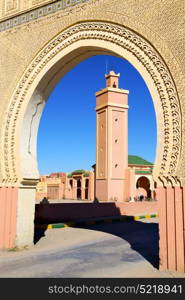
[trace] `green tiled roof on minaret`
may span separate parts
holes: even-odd
[[[130,155],[128,155],[128,164],[131,165],[131,164],[134,165],[152,165],[150,166],[154,165],[150,162],[149,162],[142,158],[138,156]]]

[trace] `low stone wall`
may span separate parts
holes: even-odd
[[[115,216],[124,215],[140,215],[154,213],[158,213],[157,202],[145,202],[125,203],[103,202],[101,203],[52,203],[54,204],[47,203],[41,204],[36,204],[35,219],[35,223],[50,223],[66,221],[73,221],[79,219],[99,217]]]
[[[119,209],[121,213],[121,215],[132,215],[130,216],[137,215],[148,214],[152,213],[156,213],[158,212],[158,208],[157,206],[158,202],[156,201],[145,201],[141,202],[130,203],[126,202],[122,203],[117,203],[116,205]]]

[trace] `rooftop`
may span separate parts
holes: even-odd
[[[154,165],[150,162],[149,162],[146,160],[138,156],[130,155],[128,155],[128,164],[131,165],[148,165],[152,166]]]

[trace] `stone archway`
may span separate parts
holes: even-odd
[[[153,100],[156,113],[157,121],[158,140],[157,155],[153,173],[155,179],[158,183],[171,174],[175,174],[180,153],[181,147],[181,140],[180,136],[181,128],[181,120],[180,105],[173,81],[167,67],[162,59],[156,51],[150,44],[135,33],[123,27],[117,25],[104,22],[85,22],[73,26],[60,34],[51,41],[48,44],[36,57],[28,67],[21,79],[11,99],[4,125],[2,144],[4,163],[7,167],[2,169],[3,179],[5,183],[19,182],[23,183],[38,177],[35,148],[36,144],[36,134],[39,121],[44,104],[57,81],[69,70],[78,63],[88,57],[98,54],[108,54],[117,55],[126,59],[133,64],[143,77],[149,89]],[[16,134],[22,132],[20,137],[17,141]],[[21,165],[16,161],[21,159]],[[7,140],[7,136],[12,138]]]
[[[104,21],[88,21],[73,25],[56,36],[36,55],[23,74],[10,100],[9,105],[3,120],[1,142],[2,158],[1,162],[2,186],[1,191],[4,200],[2,204],[5,210],[11,208],[12,216],[8,214],[5,222],[12,231],[8,243],[4,236],[0,246],[6,247],[12,245],[22,246],[32,244],[33,238],[33,219],[34,215],[35,187],[38,177],[36,154],[36,145],[37,131],[41,114],[48,96],[58,80],[69,70],[79,62],[90,56],[98,54],[110,54],[119,56],[126,59],[135,66],[145,80],[154,102],[157,120],[158,142],[157,154],[153,176],[158,185],[158,197],[164,207],[160,216],[164,216],[168,196],[175,201],[177,195],[182,198],[177,208],[181,215],[181,219],[183,223],[182,196],[182,183],[177,175],[177,168],[182,148],[181,134],[182,130],[182,121],[181,108],[174,82],[169,70],[161,56],[151,44],[135,32],[123,26]],[[164,221],[160,220],[160,250],[161,264],[162,268],[184,269],[184,256],[181,251],[184,247],[184,240],[182,236],[183,226],[179,224],[178,236],[181,244],[180,253],[174,252],[173,259],[179,257],[179,265],[169,264],[170,259],[164,248],[169,246],[167,238],[167,220],[165,215]],[[13,207],[12,203],[17,201],[17,206]],[[176,222],[176,231],[178,227]]]
[[[150,191],[151,193],[150,188],[150,181],[146,176],[142,176],[138,178],[136,183],[136,187],[137,189],[141,188],[143,191],[143,196],[148,198],[152,195],[150,194],[149,196]]]

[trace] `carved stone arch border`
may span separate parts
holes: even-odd
[[[176,171],[181,149],[181,114],[180,105],[176,89],[167,66],[161,57],[150,43],[139,35],[129,29],[119,25],[105,22],[96,22],[85,22],[74,25],[62,32],[51,40],[40,52],[31,63],[23,75],[13,95],[5,118],[2,139],[3,181],[5,185],[17,185],[20,181],[20,176],[17,171],[19,162],[16,158],[16,149],[15,144],[17,137],[16,129],[19,122],[19,116],[22,108],[26,103],[29,93],[30,86],[33,85],[35,80],[42,70],[58,53],[72,44],[80,40],[101,40],[115,44],[129,51],[145,68],[147,73],[153,82],[159,98],[160,102],[155,105],[155,99],[153,99],[157,115],[158,131],[158,146],[156,164],[154,171],[154,180],[165,183],[167,178],[172,176],[176,179]]]

